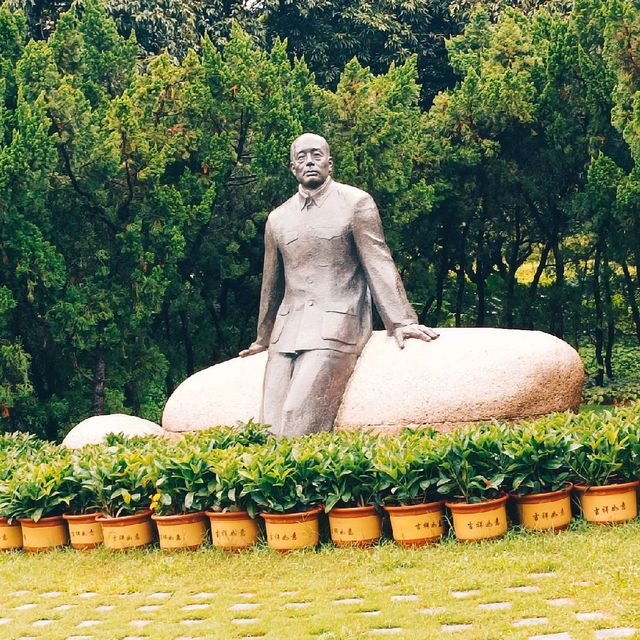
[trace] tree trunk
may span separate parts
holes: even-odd
[[[565,278],[564,259],[562,255],[557,237],[556,237],[551,245],[555,260],[555,265],[556,279],[554,288],[551,329],[551,333],[562,339],[564,336],[564,298]]]
[[[456,284],[457,288],[456,297],[455,320],[455,327],[461,327],[462,325],[461,319],[464,300],[465,280],[466,282],[464,266],[461,263],[456,275]]]
[[[640,342],[640,310],[636,298],[636,294],[637,288],[636,284],[632,278],[630,272],[627,262],[623,259],[621,263],[626,285],[628,303],[631,309],[633,319],[637,338]]]
[[[603,286],[606,312],[607,334],[606,347],[604,360],[606,376],[611,380],[614,376],[612,366],[612,355],[615,338],[615,320],[612,299],[610,278],[612,277],[608,262],[606,259],[603,265]]]
[[[183,309],[180,309],[180,316],[182,332],[182,339],[185,350],[187,375],[190,376],[195,372],[193,348],[189,327],[189,320],[187,312]]]
[[[93,403],[92,410],[93,415],[103,415],[105,412],[105,396],[104,392],[105,382],[106,364],[103,353],[99,352],[97,362],[95,367],[94,378]]]
[[[476,326],[483,327],[485,323],[486,313],[486,284],[484,270],[484,253],[483,255],[484,234],[482,228],[478,232],[476,250],[476,275],[475,280],[477,295],[477,305]]]
[[[534,325],[534,315],[532,311],[535,303],[539,283],[546,266],[551,247],[550,243],[546,243],[543,248],[541,253],[540,260],[533,278],[528,290],[527,295],[526,314],[524,320],[528,329],[533,329]]]
[[[601,386],[604,382],[603,338],[603,331],[602,327],[603,321],[603,311],[600,284],[601,250],[597,248],[594,260],[593,287],[595,308],[595,353],[597,369],[596,374],[596,383]]]

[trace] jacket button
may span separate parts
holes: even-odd
[[[312,301],[308,301],[308,306],[314,306],[314,301],[310,300]]]
[[[307,277],[306,281],[308,284],[312,284],[314,282],[313,278],[309,277]]]

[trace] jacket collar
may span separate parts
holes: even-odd
[[[316,207],[322,207],[328,196],[333,184],[332,176],[328,176],[324,183],[316,189],[312,190],[308,190],[299,185],[298,192],[300,208],[301,211],[313,203]]]

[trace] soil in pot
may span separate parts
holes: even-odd
[[[330,510],[328,515],[332,540],[336,546],[359,546],[364,547],[373,545],[378,541],[381,535],[381,517],[373,506],[342,508],[334,508]]]
[[[139,548],[147,546],[153,542],[153,527],[151,519],[151,511],[148,510],[143,512],[126,516],[115,517],[110,517],[103,515],[99,515],[97,520],[102,527],[105,547],[111,550],[117,550]]]
[[[564,489],[552,492],[536,493],[521,496],[514,494],[510,494],[517,506],[520,523],[527,529],[539,531],[560,531],[566,529],[572,518],[570,496],[573,485],[569,485]]]
[[[67,521],[70,539],[72,547],[79,550],[87,550],[97,548],[103,541],[103,537],[101,525],[97,521],[98,513],[76,515],[70,514],[63,514],[63,518]]]
[[[207,511],[206,514],[209,518],[211,526],[211,530],[212,542],[215,547],[228,551],[238,551],[249,548],[255,545],[259,536],[259,530],[257,521],[249,516],[246,511],[226,512],[219,512]]]
[[[625,483],[602,486],[596,486],[574,485],[579,497],[584,519],[589,522],[599,524],[613,524],[625,522],[636,518],[638,512],[637,507],[637,488],[640,484],[640,480]]]
[[[27,552],[37,552],[44,551],[67,545],[69,541],[68,529],[65,521],[62,516],[52,516],[42,518],[36,522],[29,518],[18,518],[22,529],[23,547]]]
[[[315,547],[319,541],[319,516],[323,509],[319,506],[311,508],[304,512],[278,514],[265,512],[261,513],[266,525],[267,541],[270,547],[280,552],[285,552],[303,548]]]
[[[451,510],[456,538],[462,541],[472,541],[492,539],[500,537],[506,533],[508,526],[507,522],[506,507],[507,495],[498,498],[477,503],[451,502],[445,502],[446,506]]]
[[[8,551],[22,548],[23,546],[22,528],[19,522],[15,521],[10,525],[7,518],[0,518],[0,551]]]
[[[394,539],[398,544],[409,547],[422,546],[439,541],[444,534],[444,526],[443,501],[402,506],[384,506],[385,511],[389,514]]]
[[[166,552],[185,550],[195,550],[202,545],[206,537],[208,520],[204,512],[197,512],[193,513],[168,516],[160,516],[154,513],[151,517],[155,522],[158,529],[158,536],[161,549]]]

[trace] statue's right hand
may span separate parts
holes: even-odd
[[[239,357],[243,358],[249,356],[265,351],[268,347],[265,346],[258,343],[254,342],[248,348],[243,350],[238,353]]]

